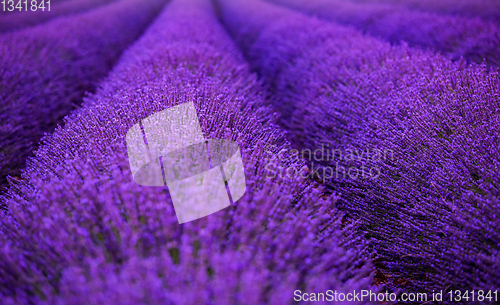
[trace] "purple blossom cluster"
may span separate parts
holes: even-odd
[[[328,145],[335,148],[359,150],[388,150],[394,152],[394,158],[374,161],[381,170],[379,179],[366,181],[347,178],[331,179],[326,187],[340,196],[337,206],[351,218],[361,222],[359,234],[372,242],[370,249],[377,256],[374,261],[378,280],[395,289],[423,291],[458,289],[497,289],[500,284],[499,254],[500,248],[500,215],[499,196],[500,142],[498,130],[500,123],[500,75],[483,65],[468,65],[463,61],[452,62],[448,58],[405,46],[394,46],[363,34],[351,28],[329,23],[262,1],[218,0],[221,19],[245,53],[246,58],[267,84],[275,108],[281,115],[280,123],[290,134],[293,146],[299,149]],[[349,160],[341,164],[347,168],[359,160]]]
[[[369,292],[376,294],[423,292],[428,296],[437,291],[498,291],[500,284],[500,117],[499,32],[494,3],[489,0],[425,1],[366,0],[214,0],[54,0],[51,14],[1,14],[0,34],[0,180],[8,188],[0,194],[0,304],[289,304],[307,301],[294,298],[299,295]],[[194,221],[178,224],[174,193],[167,187],[142,186],[134,181],[126,140],[128,131],[149,116],[186,103],[194,105],[204,138],[236,143],[240,149],[245,173],[246,191],[242,198],[220,211]],[[447,299],[438,304],[495,304],[499,299]],[[370,297],[349,304],[392,304]],[[419,303],[437,304],[430,298]]]
[[[444,14],[474,17],[480,17],[483,19],[488,20],[497,21],[500,16],[500,3],[495,0],[441,0],[437,1],[433,0],[347,0],[350,1],[364,3],[368,2],[369,3],[375,2],[380,3],[389,3],[398,5],[417,10],[433,12]]]
[[[408,10],[395,5],[375,3],[366,3],[360,4],[352,2],[339,0],[319,0],[315,1],[299,0],[272,0],[272,2],[279,3],[325,19],[346,25],[350,25],[366,33],[397,44],[403,41],[412,46],[438,51],[449,55],[455,61],[462,57],[469,61],[480,63],[484,60],[488,65],[500,67],[500,28],[498,24],[492,21],[487,21],[476,18],[469,18],[457,16],[447,16],[434,13]]]
[[[82,107],[66,117],[64,127],[59,127],[45,140],[29,163],[21,181],[12,181],[10,190],[2,197],[9,209],[0,219],[0,299],[7,304],[292,304],[295,289],[312,292],[332,290],[342,292],[380,289],[373,286],[373,274],[366,240],[356,234],[358,223],[347,219],[336,207],[337,195],[325,196],[325,188],[311,181],[286,178],[266,179],[266,164],[273,161],[275,167],[305,169],[305,161],[288,159],[269,161],[268,155],[291,147],[270,108],[268,93],[251,71],[242,54],[219,22],[209,0],[175,0],[168,4],[159,16],[138,41],[126,51],[96,93],[84,99]],[[204,218],[179,226],[168,191],[165,187],[141,187],[132,180],[126,152],[125,136],[130,127],[151,114],[185,102],[194,102],[205,138],[231,139],[239,144],[245,166],[247,189],[245,196],[230,207]],[[371,303],[366,300],[357,304]]]
[[[15,10],[4,16],[0,17],[0,33],[9,32],[36,25],[50,20],[55,18],[83,12],[117,0],[72,0],[59,3],[51,3],[50,12],[47,5],[44,10],[38,9],[35,11],[31,11],[31,2],[29,9],[26,5],[29,3],[22,3],[22,11],[20,12]],[[10,10],[11,6],[9,3],[6,8]],[[13,2],[12,5],[18,4]]]
[[[45,133],[52,131],[55,126],[60,123],[63,117],[80,104],[85,93],[94,90],[100,80],[105,77],[124,49],[138,37],[156,15],[165,1],[155,0],[145,3],[138,0],[126,0],[109,4],[80,15],[63,17],[35,27],[0,35],[0,185],[5,184],[7,175],[20,176],[20,169],[24,167],[27,158]]]

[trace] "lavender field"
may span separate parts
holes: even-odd
[[[500,2],[487,0],[52,0],[51,10],[18,11],[0,8],[0,304],[486,304],[500,303]],[[179,197],[171,176],[186,184],[189,176],[170,163],[172,156],[164,129],[151,130],[152,119],[193,103],[196,127],[207,148],[209,168],[222,175],[222,189],[231,205],[203,215],[200,205],[217,203],[214,179],[200,178]],[[232,142],[239,151],[224,164],[207,140]],[[195,198],[196,220],[181,222],[179,199]],[[162,185],[141,183],[134,168],[134,159],[144,160],[141,175],[156,170]],[[172,127],[179,142],[186,141],[188,115],[177,121],[159,121]],[[233,198],[237,167],[235,156],[241,157],[244,193]],[[142,144],[132,143],[134,131]],[[139,146],[145,153],[131,152]]]

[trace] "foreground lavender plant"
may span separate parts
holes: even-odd
[[[463,56],[467,60],[479,63],[484,61],[488,64],[496,67],[500,67],[500,53],[496,50],[500,49],[500,29],[497,23],[480,20],[476,18],[467,18],[455,16],[444,16],[427,12],[411,11],[394,5],[366,3],[360,4],[336,0],[321,0],[317,1],[297,0],[272,0],[272,2],[283,4],[331,21],[353,26],[362,31],[384,39],[392,43],[406,42],[410,45],[435,50],[450,55],[453,60],[457,60]]]
[[[342,215],[334,208],[335,197],[323,198],[320,186],[302,180],[285,178],[268,179],[266,165],[272,161],[277,168],[293,168],[300,172],[305,162],[275,159],[269,156],[289,146],[266,106],[262,89],[235,46],[218,22],[208,1],[189,0],[172,2],[136,44],[128,50],[97,93],[86,100],[82,108],[67,118],[65,126],[47,138],[32,160],[24,177],[27,181],[14,184],[7,197],[9,213],[1,218],[0,294],[7,304],[24,302],[66,304],[98,304],[102,303],[129,304],[291,304],[295,289],[322,291],[329,289],[348,292],[370,288],[371,274],[364,261],[366,242],[352,235],[354,225],[342,223]],[[133,182],[126,156],[125,135],[129,128],[143,118],[166,108],[190,101],[195,103],[205,137],[235,140],[241,149],[246,170],[247,191],[244,197],[231,207],[202,219],[181,225],[177,222],[168,192],[162,188],[140,186]]]
[[[100,79],[105,76],[126,46],[136,39],[158,12],[164,1],[160,0],[151,1],[146,4],[137,0],[127,0],[111,4],[85,14],[58,19],[37,27],[0,36],[0,156],[0,185],[5,184],[7,175],[19,176],[21,168],[25,166],[25,161],[44,133],[50,131],[59,123],[63,117],[80,104],[85,92],[93,90]]]
[[[392,152],[392,157],[374,160],[365,158],[322,160],[322,167],[350,169],[363,166],[380,168],[381,175],[370,180],[338,173],[327,177],[328,184],[343,196],[338,204],[351,217],[362,221],[362,234],[374,242],[373,249],[377,255],[378,281],[389,282],[395,289],[404,288],[410,291],[426,291],[452,289],[496,289],[500,283],[498,258],[500,246],[498,230],[500,226],[498,172],[500,162],[498,129],[500,121],[500,78],[497,72],[488,72],[485,67],[473,65],[467,69],[464,62],[453,63],[442,57],[406,47],[396,47],[361,34],[353,29],[326,23],[265,2],[220,0],[221,18],[245,52],[253,67],[262,75],[275,97],[275,108],[283,114],[281,124],[290,132],[295,148],[314,150],[322,145],[343,150],[371,151],[375,149]]]
[[[0,19],[0,33],[9,32],[36,25],[58,17],[74,14],[86,11],[104,4],[106,4],[116,0],[74,0],[66,2],[58,3],[51,2],[51,7],[49,12],[48,7],[43,11],[40,9],[36,11],[31,11],[31,8],[28,8],[28,11],[21,11],[23,12],[15,11],[11,12]],[[25,6],[23,5],[22,9],[24,10]]]

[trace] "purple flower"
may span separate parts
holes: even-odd
[[[305,0],[271,0],[274,2],[282,4],[330,21],[352,26],[364,32],[388,41],[394,44],[405,42],[411,46],[438,51],[449,55],[454,61],[463,57],[469,61],[480,63],[484,60],[489,66],[500,67],[500,58],[498,50],[500,46],[500,29],[498,24],[493,21],[487,21],[476,18],[469,18],[457,16],[447,16],[433,13],[409,10],[396,5],[376,3],[358,3],[346,1],[332,0],[309,1]]]
[[[499,98],[500,80],[499,74],[479,65],[467,66],[462,60],[455,63],[444,57],[405,46],[393,46],[344,26],[325,22],[263,1],[238,1],[220,0],[221,19],[245,53],[253,68],[258,71],[271,91],[275,107],[282,115],[280,123],[290,134],[294,148],[314,150],[326,144],[329,148],[361,152],[378,150],[388,152],[384,158],[353,158],[338,160],[320,160],[319,169],[358,169],[362,166],[379,169],[380,175],[374,179],[361,179],[348,175],[331,176],[324,180],[331,191],[342,195],[337,205],[350,218],[361,222],[358,234],[373,241],[371,249],[379,256],[375,261],[378,281],[387,283],[395,289],[404,288],[409,291],[429,291],[443,289],[443,282],[451,289],[491,289],[499,284],[497,257],[500,246],[499,235],[492,232],[499,226],[498,197],[499,141],[498,132],[500,108]]]
[[[62,122],[62,118],[81,104],[83,96],[89,91],[93,91],[99,82],[110,70],[122,51],[138,37],[156,15],[163,4],[163,0],[154,0],[146,4],[136,0],[128,0],[110,4],[84,14],[60,18],[39,26],[7,34],[0,36],[0,153],[3,157],[0,162],[0,184],[5,184],[7,175],[20,176],[20,169],[24,167],[27,158],[45,133],[51,131]]]
[[[263,304],[293,304],[294,290],[315,291],[333,290],[345,292],[373,288],[367,243],[354,235],[356,223],[342,223],[343,215],[335,208],[336,196],[323,197],[325,191],[321,186],[299,178],[279,177],[270,180],[266,175],[267,166],[300,170],[306,165],[303,161],[280,160],[269,156],[290,147],[265,98],[267,94],[218,20],[209,0],[179,1],[169,4],[141,38],[127,51],[97,92],[84,100],[82,108],[67,116],[65,127],[59,127],[39,148],[23,176],[26,181],[13,184],[4,199],[9,209],[0,222],[0,239],[4,246],[0,252],[0,296],[11,303],[100,304],[104,302],[114,304],[231,304],[240,303]],[[205,138],[230,139],[236,141],[241,149],[246,171],[247,193],[230,207],[201,219],[179,226],[167,188],[140,186],[132,180],[126,153],[125,135],[131,126],[153,113],[189,101],[195,104]]]

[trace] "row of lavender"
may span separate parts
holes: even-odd
[[[454,61],[463,57],[469,61],[480,63],[484,61],[489,65],[500,67],[500,25],[491,21],[455,16],[446,16],[428,12],[412,11],[395,5],[376,3],[357,3],[339,0],[319,0],[315,1],[301,0],[271,0],[271,2],[279,3],[322,18],[347,25],[351,25],[360,30],[369,34],[397,44],[403,41],[412,46],[435,50],[450,55]]]
[[[334,195],[322,200],[322,187],[303,180],[284,177],[268,178],[267,167],[302,170],[304,161],[277,160],[267,156],[290,147],[266,105],[265,93],[234,44],[218,21],[208,0],[177,0],[169,4],[149,29],[124,55],[97,93],[85,101],[81,109],[69,116],[64,127],[59,127],[40,148],[25,174],[27,181],[15,184],[7,196],[8,214],[2,216],[0,226],[0,296],[5,304],[33,303],[66,304],[292,304],[294,290],[300,287],[305,291],[334,289],[345,292],[371,288],[372,276],[365,255],[366,243],[353,235],[354,225],[342,223],[342,214],[336,210]],[[244,197],[231,207],[194,222],[178,225],[168,192],[163,188],[138,186],[131,178],[125,144],[125,135],[129,128],[145,117],[172,106],[191,101],[195,103],[205,138],[233,139],[241,147],[246,171],[247,191]]]
[[[80,104],[86,92],[94,90],[98,83],[110,70],[123,50],[139,36],[155,16],[165,1],[161,0],[153,0],[146,3],[139,0],[124,0],[104,6],[83,14],[61,18],[36,27],[10,33],[0,36],[0,176],[0,186],[6,183],[7,175],[20,176],[20,169],[24,168],[26,160],[44,134],[53,130],[57,124],[61,123],[63,117]]]
[[[36,25],[58,17],[62,17],[90,10],[98,6],[109,3],[117,0],[74,0],[66,2],[58,3],[51,2],[50,12],[48,6],[48,4],[42,11],[42,8],[31,11],[31,1],[28,9],[28,2],[17,1],[17,3],[13,2],[8,2],[6,7],[7,11],[13,9],[8,15],[0,16],[0,33],[9,32]],[[39,6],[43,6],[41,2],[37,2]],[[22,11],[18,11],[20,7]]]
[[[388,3],[395,4],[412,9],[433,12],[443,14],[455,15],[473,17],[480,17],[486,20],[498,21],[500,17],[500,3],[496,0],[441,0],[437,1],[433,0],[346,0],[349,1],[363,3]]]
[[[282,114],[281,124],[289,131],[293,144],[312,166],[320,165],[320,170],[311,172],[312,178],[325,181],[333,191],[341,194],[339,205],[352,218],[362,221],[361,234],[373,241],[373,250],[378,256],[375,262],[381,279],[389,282],[395,288],[429,292],[442,289],[497,289],[500,285],[500,213],[499,189],[500,143],[498,129],[500,125],[500,78],[498,73],[489,71],[483,66],[468,66],[462,61],[454,63],[441,56],[403,46],[393,46],[362,34],[352,29],[310,18],[290,10],[260,1],[219,0],[222,19],[254,68],[261,74],[271,91],[276,109]],[[310,158],[309,152],[324,147],[331,151],[330,158],[319,155]],[[377,168],[377,175],[361,177],[362,168]],[[383,157],[372,158],[371,152],[385,152]],[[344,153],[344,158],[338,153],[332,159],[333,149]]]

